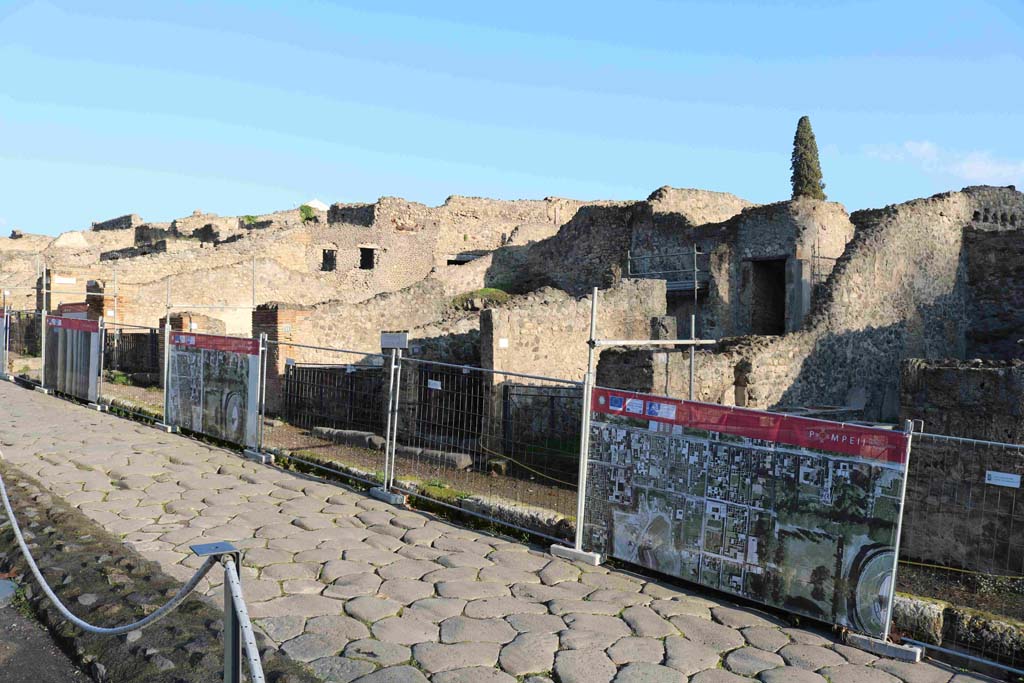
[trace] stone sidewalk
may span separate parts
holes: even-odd
[[[0,446],[8,463],[36,479],[172,575],[185,581],[200,562],[189,554],[189,544],[227,539],[244,549],[243,588],[255,624],[290,657],[305,663],[326,681],[372,683],[487,683],[491,682],[634,683],[646,682],[739,683],[754,677],[766,683],[964,683],[980,679],[931,662],[912,665],[877,658],[834,641],[826,633],[787,627],[772,616],[729,604],[720,599],[616,571],[573,564],[526,545],[454,526],[427,514],[393,507],[342,487],[243,460],[235,454],[0,382]],[[212,601],[220,601],[219,576],[200,586]]]

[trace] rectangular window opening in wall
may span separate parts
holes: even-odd
[[[365,270],[371,270],[375,268],[376,262],[376,249],[363,247],[359,249],[360,253],[360,263],[359,268]]]
[[[786,302],[786,259],[751,261],[751,333],[757,335],[781,335],[785,333]]]
[[[324,249],[322,253],[322,260],[321,271],[328,272],[335,271],[337,266],[337,251],[332,249]]]

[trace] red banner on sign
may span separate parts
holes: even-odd
[[[896,463],[905,463],[908,447],[908,434],[900,431],[881,429],[719,405],[677,400],[629,392],[594,388],[591,407],[594,412],[718,432],[767,441]]]
[[[259,355],[259,340],[251,339],[189,333],[171,333],[171,345],[203,349],[253,355]]]
[[[95,333],[99,333],[99,325],[98,321],[85,319],[67,318],[55,316],[48,316],[46,319],[48,327]]]

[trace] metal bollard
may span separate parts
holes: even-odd
[[[224,672],[223,679],[224,683],[241,683],[242,659],[242,629],[230,583],[225,568],[224,593]],[[232,560],[235,567],[240,567],[241,552],[230,543],[226,542],[194,545],[189,548],[199,557],[215,556],[224,564],[227,559]]]

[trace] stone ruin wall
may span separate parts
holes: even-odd
[[[962,358],[965,351],[967,283],[964,273],[964,229],[994,197],[1006,207],[1024,207],[1024,196],[1012,189],[968,188],[961,192],[948,193],[878,210],[857,212],[850,217],[858,230],[826,282],[801,331],[781,336],[730,340],[715,350],[697,352],[702,383],[698,395],[718,401],[733,396],[735,404],[761,408],[815,405],[862,405],[865,419],[893,420],[899,412],[899,363],[906,358]],[[634,363],[643,373],[652,373],[645,363]]]
[[[586,370],[591,308],[591,297],[576,298],[559,290],[544,289],[516,300],[513,305],[486,309],[481,314],[481,357],[482,367],[577,381],[581,381]],[[598,337],[608,339],[648,339],[651,334],[652,320],[665,314],[665,284],[659,280],[622,280],[611,288],[598,291]]]

